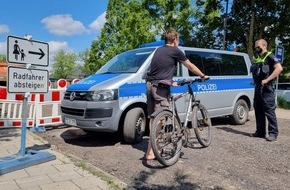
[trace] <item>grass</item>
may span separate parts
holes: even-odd
[[[109,186],[113,189],[119,190],[120,189],[125,189],[122,187],[120,187],[120,184],[118,184],[113,180],[109,177],[107,176],[102,172],[97,170],[86,163],[82,161],[78,161],[80,162],[75,163],[75,165],[91,173],[95,176],[96,176],[105,181],[106,181]]]
[[[277,103],[279,108],[288,109],[290,109],[290,102],[285,100],[283,97],[279,96],[277,98]]]

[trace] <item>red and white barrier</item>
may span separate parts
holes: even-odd
[[[22,111],[23,95],[21,94],[13,94],[7,93],[7,88],[5,87],[1,87],[0,85],[0,108],[1,112],[0,121],[0,128],[5,127],[21,127],[22,123]],[[33,94],[28,101],[27,106],[28,106],[27,121],[27,126],[29,127],[33,127],[35,122],[34,123],[35,107],[35,94]]]
[[[62,124],[60,110],[60,103],[65,91],[67,87],[67,81],[63,79],[57,80],[57,88],[54,89],[50,88],[48,93],[34,94],[30,94],[27,104],[28,105],[27,114],[27,127],[33,127],[54,125],[58,125]],[[0,110],[1,115],[0,120],[0,128],[5,127],[22,127],[22,110],[23,98],[24,94],[19,94],[7,93],[6,87],[0,87]]]

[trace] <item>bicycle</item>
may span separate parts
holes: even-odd
[[[177,162],[181,154],[181,148],[186,146],[189,142],[189,138],[191,134],[190,129],[188,125],[189,121],[189,117],[191,116],[191,125],[194,130],[196,137],[198,141],[203,147],[207,147],[210,145],[212,138],[212,133],[211,129],[212,125],[208,112],[205,106],[200,103],[200,100],[196,99],[196,96],[193,92],[191,85],[197,82],[202,82],[201,79],[187,80],[178,81],[178,85],[181,86],[187,84],[188,90],[178,95],[172,96],[170,98],[170,108],[154,112],[152,116],[154,117],[151,128],[150,133],[150,137],[152,148],[156,158],[159,162],[165,166],[171,166]],[[187,107],[187,111],[183,125],[178,114],[176,106],[176,101],[181,98],[188,95],[189,95],[189,100]]]

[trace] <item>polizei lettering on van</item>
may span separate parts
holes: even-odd
[[[197,87],[198,91],[216,91],[217,89],[217,85],[215,84],[207,84],[199,85],[198,83]]]

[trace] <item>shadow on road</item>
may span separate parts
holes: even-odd
[[[244,135],[245,136],[249,136],[250,138],[251,133],[245,132],[240,131],[235,129],[231,127],[216,127],[216,129],[224,130],[224,131],[236,134]]]
[[[13,140],[9,138],[13,137],[16,137],[21,136],[21,132],[20,129],[16,128],[16,129],[3,128],[1,129],[0,130],[0,141],[9,141]]]
[[[60,137],[67,143],[74,145],[87,147],[106,146],[110,146],[120,143],[121,139],[117,133],[113,133],[95,132],[85,132],[81,129],[68,129],[66,130],[60,134]]]

